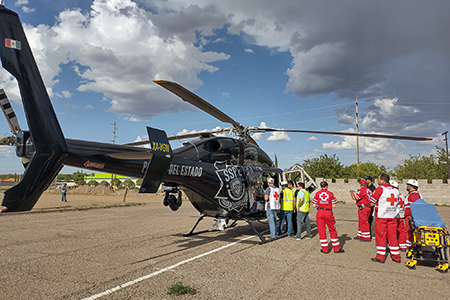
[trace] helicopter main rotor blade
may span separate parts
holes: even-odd
[[[238,128],[243,128],[243,126],[221,111],[197,95],[180,85],[176,83],[164,80],[154,80],[154,82],[178,96],[185,101],[193,105],[216,118],[222,122],[229,123]]]
[[[430,141],[433,139],[431,138],[420,137],[400,136],[395,135],[373,134],[362,134],[339,132],[312,131],[304,130],[286,130],[282,129],[264,128],[254,128],[253,130],[257,131],[258,132],[280,132],[303,133],[321,134],[332,135],[352,136],[367,137],[375,138],[396,139],[404,140],[425,141]]]
[[[205,131],[193,133],[184,134],[176,135],[168,137],[168,141],[175,140],[179,140],[188,138],[192,138],[201,136],[205,137],[209,137],[211,134],[224,133],[231,130],[231,128],[224,128],[220,129],[211,131]],[[123,144],[123,145],[130,146],[136,146],[148,144],[151,142],[148,140],[142,140],[144,141],[140,141]]]

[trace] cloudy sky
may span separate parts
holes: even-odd
[[[209,130],[227,125],[196,109],[152,82],[156,79],[172,80],[191,90],[244,125],[294,129],[355,132],[355,98],[358,93],[360,132],[433,137],[434,141],[426,143],[360,138],[360,161],[382,164],[392,169],[410,155],[435,153],[435,146],[445,147],[441,133],[449,129],[450,117],[450,32],[450,1],[392,0],[361,1],[353,0],[330,1],[286,0],[277,1],[255,0],[188,0],[32,0],[5,0],[5,6],[19,14],[32,49],[66,137],[107,142],[113,139],[111,123],[117,122],[116,143],[124,143],[146,138],[145,125],[163,129],[170,135],[182,132]],[[273,159],[276,153],[281,169],[323,154],[336,154],[344,165],[356,164],[356,138],[305,134],[266,134],[253,136]],[[3,68],[0,72],[1,85],[11,100],[22,127],[27,127],[16,81]],[[21,160],[14,157],[14,147],[0,146],[0,173],[22,172]],[[0,121],[0,136],[10,133],[6,121]],[[70,173],[74,171],[66,167],[63,172]],[[180,142],[173,142],[172,147],[178,147]]]

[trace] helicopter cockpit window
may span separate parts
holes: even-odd
[[[204,148],[209,151],[211,152],[215,152],[221,149],[221,143],[220,143],[216,140],[209,140],[211,141],[207,141],[204,145]]]

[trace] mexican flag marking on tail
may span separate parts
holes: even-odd
[[[21,50],[21,42],[16,40],[9,39],[5,39],[5,46],[9,48],[18,49],[16,50]]]

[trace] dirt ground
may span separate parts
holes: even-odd
[[[72,191],[67,191],[67,202],[62,202],[60,192],[46,191],[35,205],[31,212],[43,212],[53,210],[79,210],[98,207],[125,206],[129,205],[146,204],[157,201],[161,203],[164,195],[160,193],[156,194],[139,194],[130,192],[125,195],[125,190],[120,190],[113,194],[77,194]],[[5,207],[0,205],[0,210]]]
[[[311,212],[313,239],[297,241],[285,238],[262,245],[247,224],[242,221],[234,228],[223,231],[207,232],[189,237],[181,236],[192,228],[199,215],[187,200],[176,213],[162,205],[162,195],[129,195],[124,204],[146,203],[127,207],[114,207],[123,204],[123,195],[109,196],[68,194],[68,203],[62,203],[59,195],[45,194],[31,212],[0,214],[0,299],[95,299],[91,296],[110,291],[99,299],[279,299],[289,298],[306,299],[362,299],[415,298],[419,295],[432,295],[437,299],[447,299],[450,286],[449,274],[441,274],[432,267],[418,266],[416,270],[410,270],[404,265],[406,253],[402,253],[402,264],[396,264],[388,258],[385,264],[376,264],[369,260],[376,255],[375,242],[364,243],[351,239],[356,235],[357,217],[355,205],[341,204],[334,211],[339,240],[346,253],[321,255],[315,220],[315,212]],[[167,295],[168,288],[179,281],[197,290],[197,295],[173,296]],[[443,221],[450,225],[450,207],[436,207]],[[214,220],[208,218],[200,223],[198,230],[210,229]],[[261,231],[267,229],[267,224],[255,223],[255,227]],[[87,209],[97,207],[104,209]]]

